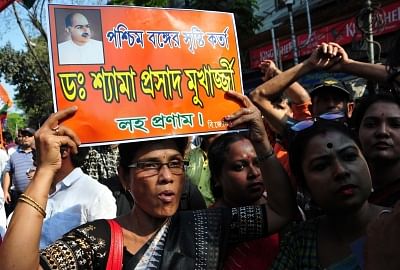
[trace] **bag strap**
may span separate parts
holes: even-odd
[[[107,265],[106,270],[121,270],[122,268],[123,250],[123,236],[121,226],[113,219],[111,220],[107,220],[110,226],[111,232],[111,238],[109,251]]]

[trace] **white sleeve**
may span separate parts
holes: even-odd
[[[4,205],[4,195],[3,190],[0,184],[0,232],[1,238],[4,238],[4,233],[5,235],[7,221],[6,216]]]
[[[87,215],[88,219],[87,222],[93,221],[99,219],[111,219],[116,217],[117,208],[116,203],[116,201],[112,193],[106,186],[102,186],[102,187],[98,189],[97,195],[90,206],[89,206]]]

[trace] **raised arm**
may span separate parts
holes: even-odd
[[[39,241],[44,217],[41,212],[40,208],[45,209],[47,202],[49,190],[52,184],[54,175],[61,166],[61,162],[60,145],[68,145],[74,153],[77,153],[77,146],[80,142],[76,135],[71,130],[66,127],[58,125],[63,121],[71,117],[76,111],[77,107],[71,107],[51,115],[48,119],[35,134],[36,147],[38,156],[37,160],[38,166],[33,179],[22,196],[24,201],[19,201],[12,217],[3,242],[0,248],[0,253],[1,269],[41,269],[39,265]]]
[[[259,86],[253,91],[255,96],[259,94],[266,97],[269,97],[283,94],[284,92],[291,100],[291,101],[297,104],[301,104],[309,100],[310,98],[307,91],[298,83],[293,78],[291,79],[287,76],[278,68],[273,61],[269,60],[264,60],[260,65],[260,69],[264,74],[263,79],[265,82]],[[281,74],[284,74],[282,77]],[[288,82],[288,78],[290,79]]]
[[[250,138],[256,150],[259,161],[262,174],[269,177],[264,178],[265,185],[268,192],[268,202],[266,207],[268,218],[268,230],[270,234],[278,231],[287,223],[294,218],[296,209],[295,196],[294,192],[291,187],[288,175],[276,158],[264,127],[260,112],[255,105],[251,102],[249,98],[236,92],[227,92],[227,97],[243,105],[243,108],[225,118],[231,128],[245,125],[249,128]]]
[[[330,67],[330,66],[327,67],[328,71],[343,72],[351,74],[371,80],[383,82],[387,80],[389,74],[385,66],[381,64],[375,64],[364,62],[354,60],[349,58],[347,52],[339,44],[332,42],[327,43],[321,43],[322,50],[328,51],[330,47],[335,48],[335,56],[337,55],[339,60]]]
[[[307,91],[298,83],[297,84],[296,80],[308,71],[304,69],[297,69],[301,66],[296,66],[289,70],[283,72],[277,68],[271,60],[264,60],[260,66],[264,75],[263,79],[267,80],[250,93],[251,100],[256,104],[263,114],[274,131],[281,134],[284,130],[287,117],[286,112],[277,108],[272,104],[271,99],[284,93],[294,104],[303,104],[309,102],[310,98]]]

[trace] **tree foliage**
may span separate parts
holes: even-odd
[[[200,0],[191,0],[190,3],[190,7],[195,9],[220,11],[233,13],[235,17],[235,22],[237,30],[239,42],[248,38],[253,35],[257,29],[261,26],[262,18],[254,14],[254,10],[259,8],[256,0],[206,0],[208,1]]]
[[[24,35],[26,50],[22,51],[18,51],[14,49],[10,43],[0,49],[0,76],[4,78],[8,83],[16,87],[14,101],[18,108],[24,111],[27,125],[37,128],[40,122],[53,111],[52,94],[50,86],[49,67],[46,26],[45,5],[47,5],[48,0],[37,0],[33,2],[29,0],[15,2],[1,14],[1,22],[7,29],[18,27]],[[105,0],[66,0],[65,3],[86,5],[91,4],[102,4]]]
[[[26,113],[27,125],[37,128],[42,118],[50,114],[53,110],[51,89],[46,81],[48,80],[39,69],[36,61],[29,51],[17,51],[12,48],[11,44],[8,44],[0,49],[0,74],[2,74],[5,80],[16,87],[15,96],[15,104]],[[35,51],[37,56],[44,66],[48,67],[48,55],[47,42],[41,37],[31,40],[35,45]]]
[[[254,10],[259,8],[256,0],[206,0],[208,1],[200,0],[186,0],[185,3],[185,7],[194,9],[218,11],[229,12],[234,13],[235,19],[239,42],[248,38],[255,33],[255,32],[261,25],[262,17],[254,15]],[[126,5],[145,6],[168,7],[174,7],[177,3],[183,1],[171,0],[111,0],[108,4],[115,5]]]
[[[17,129],[23,128],[27,126],[25,122],[26,120],[23,116],[23,115],[16,113],[9,113],[7,117],[7,125],[6,130],[8,130],[12,135],[14,139],[16,137]]]
[[[112,5],[127,5],[146,6],[169,7],[176,7],[178,4],[180,8],[184,1],[184,7],[193,9],[217,11],[230,12],[234,14],[237,34],[238,38],[238,43],[240,44],[253,36],[255,32],[262,24],[262,17],[254,14],[254,11],[258,9],[258,5],[257,0],[206,0],[208,1],[200,0],[187,0],[183,1],[175,0],[110,0],[108,3]],[[240,52],[242,64],[243,67],[248,66],[248,51],[241,49]]]

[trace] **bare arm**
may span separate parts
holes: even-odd
[[[260,65],[260,69],[264,74],[263,79],[265,82],[254,90],[265,97],[269,97],[283,94],[284,92],[288,96],[293,103],[297,104],[301,104],[309,100],[309,96],[307,91],[298,83],[294,80],[291,84],[287,79],[285,73],[283,76],[280,74],[284,73],[277,67],[273,61],[269,60],[264,60]],[[280,80],[276,79],[271,82],[271,80],[277,76]]]
[[[244,105],[245,107],[224,119],[230,123],[230,127],[235,127],[240,125],[247,124],[250,131],[250,138],[256,150],[259,159],[261,171],[264,176],[265,185],[269,195],[266,207],[268,218],[268,229],[270,234],[278,231],[291,220],[294,218],[296,209],[295,196],[294,192],[291,187],[288,175],[274,155],[264,127],[260,112],[257,108],[247,97],[234,92],[227,92],[228,96]]]
[[[9,189],[11,184],[11,180],[9,172],[4,172],[3,178],[2,189],[3,187],[4,199],[5,203],[9,204],[11,201],[11,197],[9,193]]]
[[[383,82],[387,80],[389,74],[385,66],[381,64],[375,64],[364,62],[357,61],[349,58],[347,52],[339,44],[332,42],[327,43],[323,43],[319,46],[322,46],[321,50],[326,53],[332,53],[332,57],[336,57],[338,61],[331,63],[333,65],[328,65],[324,68],[330,71],[339,72],[343,72],[351,74],[371,80]]]
[[[276,133],[283,134],[287,117],[287,116],[285,111],[275,108],[271,102],[271,97],[285,93],[293,103],[298,104],[309,102],[310,98],[308,93],[296,80],[313,69],[311,65],[304,66],[304,62],[283,72],[278,69],[272,61],[268,60],[263,62],[261,67],[265,74],[264,79],[269,79],[250,93],[250,98],[258,107],[266,118],[269,124]]]
[[[342,64],[342,71],[351,74],[368,79],[369,80],[384,82],[388,79],[389,74],[384,65],[380,64],[375,64],[363,62],[358,61],[350,59],[348,62]]]
[[[60,122],[72,116],[76,112],[76,107],[71,107],[51,115],[48,119],[36,133],[35,136],[38,154],[38,167],[33,179],[24,193],[29,196],[41,206],[45,208],[47,201],[50,188],[56,171],[60,168],[61,164],[60,145],[68,145],[76,154],[79,141],[72,131],[65,127],[60,127],[58,137],[52,129]],[[41,230],[43,222],[43,216],[32,206],[24,202],[19,202],[15,210],[3,242],[0,248],[0,260],[2,265],[2,269],[42,269],[39,265],[39,245]]]

